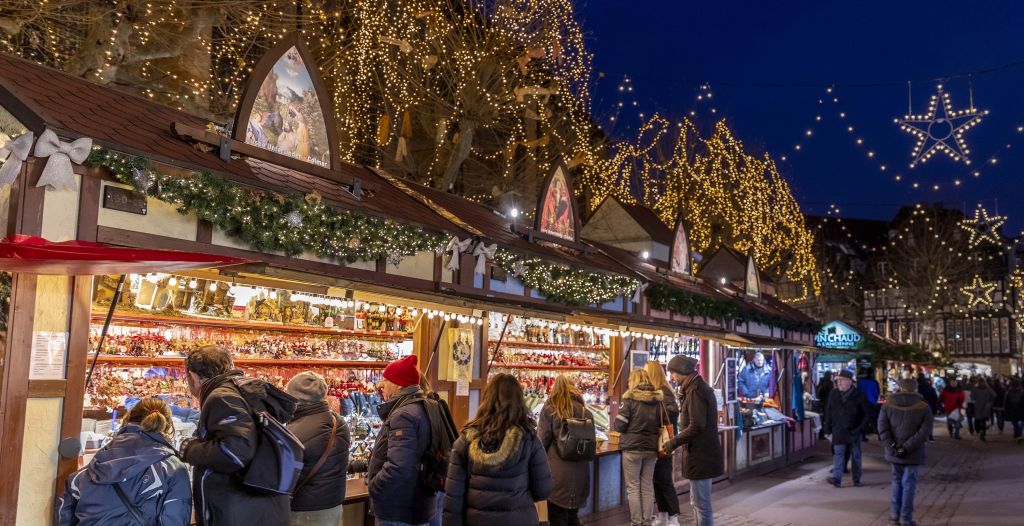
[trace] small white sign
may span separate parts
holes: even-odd
[[[458,378],[456,385],[456,396],[469,396],[469,383],[468,379],[464,378]]]
[[[714,391],[717,404],[718,411],[721,412],[725,407],[725,400],[721,389],[715,389]]]
[[[40,331],[33,334],[29,379],[36,380],[65,379],[65,362],[67,342],[67,332],[56,332]]]

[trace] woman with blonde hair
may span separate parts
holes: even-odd
[[[678,517],[680,510],[678,495],[676,491],[672,473],[673,461],[673,456],[659,456],[656,462],[654,470],[653,486],[657,515],[652,526],[678,526]],[[673,430],[677,430],[679,408],[673,391],[667,379],[666,373],[661,363],[654,361],[650,361],[645,364],[645,369],[654,387],[664,395],[662,402],[664,410],[663,416],[667,419],[664,423],[672,425]]]
[[[594,418],[585,407],[581,392],[567,375],[558,375],[551,392],[539,415],[538,428],[539,439],[546,451],[552,477],[553,490],[547,500],[548,522],[550,526],[579,526],[578,510],[585,505],[590,494],[589,479],[589,472],[591,461],[578,461],[561,459],[557,450],[557,435],[562,426],[563,421],[569,418]]]
[[[89,465],[73,474],[67,479],[65,493],[58,499],[56,523],[62,526],[80,525],[125,526],[137,526],[141,523],[163,526],[186,526],[191,522],[192,502],[188,472],[185,466],[176,456],[170,442],[174,430],[170,408],[163,400],[153,397],[143,399],[128,411],[123,426],[108,445],[98,452]]]
[[[653,481],[655,464],[658,458],[659,445],[658,440],[660,432],[664,395],[652,385],[652,381],[645,369],[636,369],[631,372],[628,384],[629,388],[622,398],[622,403],[614,423],[615,430],[621,433],[619,448],[622,452],[623,475],[626,486],[631,526],[651,526],[655,514]]]

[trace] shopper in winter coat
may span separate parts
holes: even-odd
[[[830,394],[834,387],[833,375],[832,371],[826,371],[818,383],[815,390],[817,399],[817,403],[814,410],[824,416],[827,409],[827,402]],[[824,428],[819,429],[819,439],[825,440]]]
[[[766,361],[762,352],[756,352],[751,362],[740,372],[737,385],[741,397],[752,399],[762,397],[766,398],[772,396],[771,390],[772,368]]]
[[[200,400],[201,413],[196,432],[196,437],[183,443],[179,454],[182,459],[193,466],[193,488],[196,520],[202,526],[251,525],[288,526],[290,515],[289,496],[254,492],[243,485],[238,474],[248,467],[257,454],[260,437],[253,414],[265,411],[282,423],[291,421],[295,400],[283,392],[278,392],[279,396],[269,397],[265,381],[244,378],[242,371],[233,369],[230,351],[213,345],[194,350],[185,360],[188,386],[193,395]]]
[[[679,386],[680,414],[680,431],[662,451],[668,453],[681,446],[685,446],[683,453],[683,475],[689,480],[691,505],[694,511],[697,526],[713,526],[713,516],[711,495],[713,478],[723,475],[724,469],[723,454],[717,427],[718,421],[717,400],[712,389],[697,373],[697,360],[684,356],[674,356],[667,367],[673,380]]]
[[[622,466],[630,515],[631,526],[650,526],[655,512],[654,506],[655,502],[653,483],[655,465],[658,457],[659,446],[658,442],[661,425],[669,423],[663,412],[663,393],[654,388],[646,371],[642,369],[634,369],[630,375],[627,392],[622,396],[622,402],[614,424],[615,430],[621,433],[619,448],[622,452]]]
[[[582,395],[566,375],[558,375],[551,392],[541,411],[538,424],[538,437],[547,454],[552,480],[553,489],[547,500],[548,526],[579,526],[578,510],[585,505],[590,494],[590,469],[591,461],[579,461],[565,460],[560,457],[557,450],[557,436],[564,420],[568,418],[593,417],[585,407]]]
[[[967,381],[964,387],[965,403],[965,418],[967,422],[969,432],[972,436],[975,432],[975,404],[973,398],[972,392],[976,387],[976,379],[972,378]]]
[[[1013,437],[1018,444],[1024,439],[1024,407],[1024,390],[1020,379],[1014,377],[1006,394],[1005,419],[1010,422],[1013,429]]]
[[[937,405],[938,397],[936,391],[931,382],[924,373],[920,373],[917,380],[917,386],[916,391],[921,395],[925,402],[934,412]]]
[[[854,486],[860,486],[862,472],[861,449],[861,440],[868,426],[868,420],[872,412],[864,395],[853,383],[853,374],[848,370],[842,370],[836,380],[836,389],[831,392],[824,424],[826,436],[830,437],[833,447],[833,474],[826,480],[836,487],[840,487],[843,473],[844,459],[847,449],[851,450],[852,471]]]
[[[422,401],[424,394],[421,388],[416,355],[410,355],[389,364],[383,372],[382,388],[385,401],[377,409],[383,423],[376,440],[368,467],[367,478],[370,508],[379,526],[421,525],[430,522],[436,512],[436,492],[424,484],[419,475],[421,460],[429,448],[431,439],[431,426]]]
[[[160,526],[188,526],[192,511],[192,500],[187,468],[176,456],[168,441],[173,433],[172,415],[166,403],[158,398],[144,398],[127,413],[124,425],[109,444],[97,453],[88,466],[72,474],[66,483],[66,489],[57,502],[55,525],[64,526],[140,526],[129,506],[148,524]],[[125,500],[118,494],[117,487],[122,491]]]
[[[881,409],[878,424],[879,434],[885,449],[885,458],[891,464],[892,474],[892,490],[890,514],[890,525],[912,526],[916,524],[913,520],[914,500],[918,476],[918,465],[923,463],[925,454],[925,446],[932,431],[933,414],[931,408],[918,392],[918,382],[912,379],[904,379],[899,382],[900,391],[890,396]]]
[[[940,395],[940,402],[943,411],[947,416],[947,426],[950,436],[955,439],[960,439],[960,431],[963,425],[964,415],[965,395],[963,390],[960,386],[960,382],[955,378],[951,378],[943,389]]]
[[[293,419],[288,425],[288,429],[300,440],[304,447],[303,468],[299,477],[299,482],[292,495],[291,508],[291,526],[337,526],[341,520],[343,502],[345,498],[346,476],[351,438],[348,426],[340,417],[332,412],[326,400],[327,385],[323,377],[311,371],[296,374],[287,384],[286,392],[299,400]]]
[[[476,418],[467,425],[453,447],[445,489],[443,525],[448,526],[527,526],[540,524],[535,502],[548,499],[552,491],[552,481],[546,453],[535,432],[535,425],[526,404],[522,388],[514,376],[499,373],[489,381],[482,395]]]
[[[976,386],[972,393],[972,397],[974,404],[974,417],[975,427],[979,435],[981,441],[986,441],[986,436],[988,424],[991,418],[996,395],[996,393],[988,386],[988,382],[983,378],[979,378]]]
[[[1005,403],[1006,389],[1003,384],[1002,378],[997,376],[992,381],[990,387],[995,393],[995,398],[993,403],[992,416],[992,421],[997,427],[1001,435],[1005,426]]]
[[[676,491],[672,470],[673,466],[673,455],[661,455],[657,460],[654,470],[654,488],[655,502],[658,513],[652,526],[678,526],[678,517],[680,510],[678,495]],[[650,361],[645,365],[645,369],[652,382],[652,385],[664,395],[662,402],[667,418],[673,429],[673,434],[678,428],[679,408],[674,394],[670,385],[667,380],[665,371],[659,362]]]

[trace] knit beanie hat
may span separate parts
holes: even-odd
[[[900,392],[918,392],[918,384],[916,380],[912,379],[901,379],[898,383]]]
[[[323,377],[316,373],[309,371],[305,371],[294,376],[288,383],[286,387],[286,392],[301,401],[322,401],[326,397],[327,389],[327,385]]]
[[[390,363],[383,371],[383,378],[401,387],[406,387],[419,384],[420,380],[420,374],[417,365],[417,355],[411,355]]]
[[[687,356],[681,355],[677,355],[670,360],[667,366],[668,370],[684,376],[692,374],[696,371],[697,360]]]

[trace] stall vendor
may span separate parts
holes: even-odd
[[[738,381],[739,392],[742,397],[753,399],[761,396],[770,397],[771,366],[767,364],[764,355],[760,352],[756,352],[751,363],[747,365],[740,374]]]

